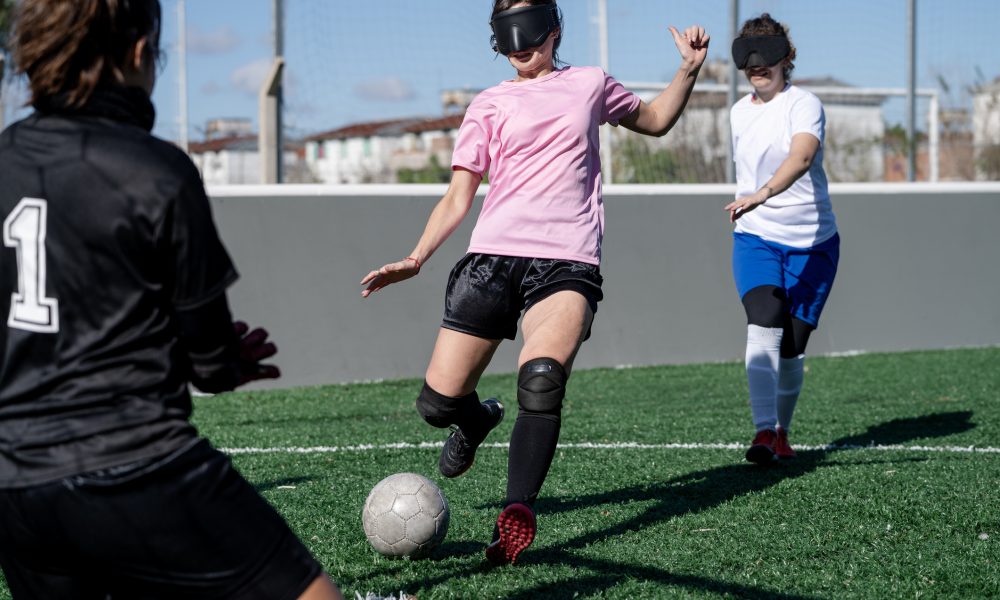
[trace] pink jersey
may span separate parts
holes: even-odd
[[[567,67],[535,80],[521,82],[505,81],[480,93],[470,105],[458,134],[451,166],[482,174],[488,173],[490,187],[471,238],[469,252],[500,255],[570,260],[599,265],[604,226],[599,149],[599,126],[606,122],[614,124],[637,108],[641,100],[598,67]]]

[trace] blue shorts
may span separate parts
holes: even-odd
[[[840,239],[838,234],[815,246],[808,248],[797,248],[765,240],[755,235],[734,232],[734,240],[732,264],[735,282],[740,298],[752,289],[762,286],[775,286],[785,291],[792,316],[815,327],[831,290],[838,266]]]

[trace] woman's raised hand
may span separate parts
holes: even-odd
[[[684,30],[683,34],[678,31],[675,27],[671,26],[669,28],[674,40],[676,46],[684,62],[688,63],[691,68],[698,68],[703,64],[707,56],[707,53],[710,37],[702,26],[691,26]]]

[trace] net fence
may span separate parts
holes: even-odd
[[[826,168],[832,181],[903,181],[908,175],[907,86],[908,0],[840,0],[561,0],[565,28],[559,57],[569,65],[599,65],[648,100],[662,90],[680,64],[667,27],[700,24],[713,36],[708,59],[686,110],[674,129],[663,138],[649,138],[609,126],[603,135],[605,180],[617,183],[726,182],[730,170],[728,121],[729,47],[733,6],[738,23],[766,12],[787,25],[798,55],[792,81],[820,95],[827,114]],[[477,92],[512,76],[510,63],[490,50],[488,23],[492,0],[369,0],[283,0],[285,77],[283,125],[296,180],[332,183],[443,182],[449,178],[450,150],[465,106]],[[916,0],[916,178],[921,181],[1000,180],[1000,54],[994,41],[1000,6],[995,0]],[[187,23],[194,34],[225,33],[256,49],[240,64],[222,62],[220,52],[188,52],[187,73],[216,72],[216,80],[188,87],[192,124],[185,127],[195,142],[219,135],[208,121],[227,116],[245,122],[244,137],[257,127],[256,91],[271,59],[272,8],[278,0],[187,0]],[[170,62],[160,84],[158,133],[166,138],[179,139],[178,104],[172,91],[178,84],[177,64]],[[176,0],[163,0],[167,52],[176,57]],[[245,87],[247,94],[220,107],[218,88]],[[8,78],[4,91],[9,121],[18,86]],[[749,89],[739,73],[740,95]],[[195,151],[216,148],[193,144]]]

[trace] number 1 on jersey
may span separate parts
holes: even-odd
[[[47,202],[41,199],[23,198],[3,222],[3,241],[5,246],[15,248],[17,257],[18,291],[12,294],[10,311],[7,323],[9,327],[35,332],[46,333],[58,332],[58,299],[46,297],[46,251],[45,246],[47,222]]]

